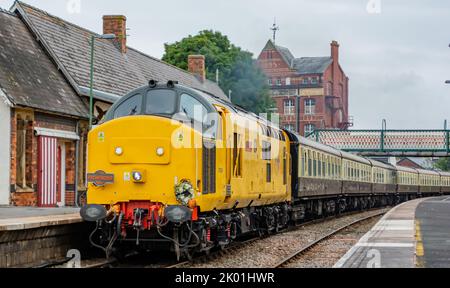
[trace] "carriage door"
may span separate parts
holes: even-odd
[[[57,139],[53,137],[39,136],[39,161],[38,168],[39,166],[38,185],[38,207],[55,207],[57,204],[57,172],[58,152]]]

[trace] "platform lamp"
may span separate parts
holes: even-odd
[[[95,39],[106,39],[110,40],[116,38],[116,34],[105,34],[101,35],[91,35],[90,48],[91,48],[90,63],[90,100],[89,121],[89,128],[91,131],[93,124],[93,103],[94,105],[93,96],[93,90],[94,70],[94,54],[95,48],[94,50],[95,44]]]

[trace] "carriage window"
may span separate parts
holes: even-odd
[[[160,89],[158,90],[150,90],[147,94],[146,104],[146,108],[145,113],[148,114],[162,114],[171,115],[175,113],[176,107],[176,101],[177,99],[175,91],[166,89]]]
[[[120,104],[115,110],[114,114],[114,118],[118,118],[128,116],[139,114],[141,113],[142,100],[142,96],[140,93],[129,98]]]
[[[312,171],[312,161],[311,156],[312,156],[309,150],[308,153],[308,176],[313,176]]]

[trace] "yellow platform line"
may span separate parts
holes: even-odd
[[[424,262],[423,255],[424,257],[424,250],[423,246],[421,230],[420,226],[420,222],[419,220],[415,220],[415,228],[416,248],[416,267],[422,268],[425,267]]]

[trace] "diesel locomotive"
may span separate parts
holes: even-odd
[[[292,132],[280,128],[264,119],[214,95],[180,85],[173,81],[161,84],[151,80],[148,85],[137,89],[124,96],[111,107],[101,124],[90,131],[88,138],[88,183],[87,204],[80,210],[84,220],[95,222],[96,227],[89,238],[93,246],[100,248],[109,256],[113,251],[132,249],[169,249],[174,251],[178,258],[226,246],[239,237],[252,233],[266,234],[275,233],[293,223],[353,211],[395,204],[412,198],[450,193],[450,174],[392,166],[344,152],[306,139]]]

